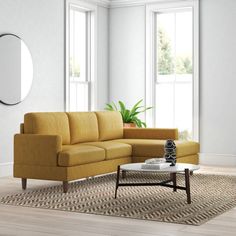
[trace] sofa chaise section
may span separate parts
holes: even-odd
[[[177,162],[181,163],[185,163],[198,164],[199,160],[198,155],[200,147],[199,143],[191,141],[182,141],[178,140],[178,129],[169,129],[147,128],[134,128],[130,129],[124,128],[124,138],[122,139],[115,140],[116,142],[120,142],[132,145],[132,162],[144,162],[147,158],[158,157],[164,157],[164,147],[166,139],[170,139],[175,140],[176,148],[176,154]]]

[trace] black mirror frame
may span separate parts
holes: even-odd
[[[12,33],[3,33],[5,34],[1,34],[0,37],[0,38],[5,36],[10,35],[15,37],[23,41],[23,39],[17,35]],[[12,103],[12,104],[4,102],[5,101],[0,100],[0,103],[4,105],[11,106],[17,105],[18,104],[22,102],[23,101],[20,101],[16,103]]]

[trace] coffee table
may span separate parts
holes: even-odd
[[[141,167],[143,163],[129,163],[131,164],[127,164],[119,165],[117,169],[116,185],[115,192],[115,198],[117,197],[117,193],[118,187],[123,186],[161,186],[166,187],[173,188],[173,191],[177,192],[177,189],[184,190],[186,191],[187,197],[187,204],[191,204],[190,182],[190,172],[200,169],[199,165],[188,164],[180,163],[176,163],[176,165],[175,166],[171,166],[163,169],[158,170],[150,169],[142,169]],[[155,183],[120,183],[120,171],[125,171],[140,172],[144,173],[148,172],[161,173],[169,173],[170,175],[170,179],[163,181]],[[185,186],[179,186],[177,185],[176,174],[179,173],[184,173],[185,177]]]

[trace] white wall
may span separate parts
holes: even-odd
[[[236,62],[235,58],[236,52],[236,45],[235,41],[236,33],[236,29],[235,25],[236,19],[236,0],[205,0],[201,2],[200,12],[201,10],[201,26],[200,30],[201,40],[201,58],[200,62],[201,72],[201,95],[200,99],[201,113],[200,119],[201,125],[201,144],[202,152],[207,153],[232,154],[236,154],[236,140],[235,136],[236,132],[236,127],[235,123],[236,119],[236,94],[235,90],[236,86]]]
[[[105,106],[105,105],[108,101],[108,83],[109,59],[108,61],[109,56],[108,52],[109,46],[109,11],[107,8],[102,7],[98,7],[98,40],[97,45],[98,45],[97,66],[98,64],[97,71],[97,86],[98,92],[97,96],[98,100],[97,103],[98,105],[97,110],[103,110]]]
[[[200,101],[200,125],[201,151],[203,154],[201,158],[202,163],[209,164],[217,162],[222,165],[232,165],[236,166],[236,150],[235,139],[236,127],[234,124],[236,117],[235,106],[236,108],[236,95],[235,91],[236,83],[235,77],[236,71],[235,61],[236,49],[235,39],[236,31],[234,24],[236,20],[236,0],[203,0],[200,6],[200,40],[201,44],[200,73],[200,88],[201,92]]]
[[[0,105],[0,176],[9,175],[12,169],[13,153],[13,135],[19,132],[19,126],[23,119],[25,113],[33,111],[64,111],[64,0],[0,0],[0,34],[5,33],[13,33],[19,36],[24,40],[32,54],[34,69],[34,78],[32,88],[28,96],[20,105],[11,106]],[[108,9],[102,7],[98,7],[98,93],[98,108],[103,110],[104,104],[107,102],[108,92]],[[0,80],[4,79],[2,76]]]
[[[27,45],[32,55],[34,70],[34,78],[31,91],[25,101],[16,106],[7,106],[0,104],[0,163],[6,163],[0,165],[0,175],[8,174],[10,165],[5,166],[5,164],[13,161],[13,135],[19,131],[19,125],[23,120],[24,113],[32,111],[63,111],[64,107],[64,27],[64,14],[63,1],[53,0],[0,0],[0,34],[5,33],[13,33],[21,37]],[[1,81],[6,78],[0,77]]]
[[[201,157],[201,162],[207,164],[227,165],[231,164],[236,166],[236,138],[235,140],[236,126],[234,123],[236,120],[236,94],[235,90],[236,84],[236,68],[235,64],[236,46],[235,42],[236,28],[233,26],[236,21],[236,0],[202,0],[200,6],[200,49],[201,53],[200,64],[200,131]],[[120,99],[132,104],[141,97],[144,97],[145,83],[145,6],[131,6],[111,9],[110,30],[110,94],[109,101],[116,101]],[[218,158],[216,163],[212,157]]]
[[[109,74],[110,81],[109,92],[110,90],[109,100],[117,102],[118,100],[122,100],[129,106],[133,105],[140,99],[144,99],[145,93],[145,9],[144,5],[139,7],[115,8],[110,10],[110,52],[109,57],[110,61],[109,68],[110,69]]]

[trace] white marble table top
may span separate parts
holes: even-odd
[[[154,169],[144,169],[140,167],[145,163],[131,163],[127,164],[124,164],[120,166],[121,171],[122,170],[129,171],[148,172],[172,173],[183,172],[186,170],[184,169],[189,169],[189,171],[192,171],[200,169],[200,166],[198,165],[189,164],[181,163],[176,163],[176,165],[174,166],[172,166],[158,170]]]

